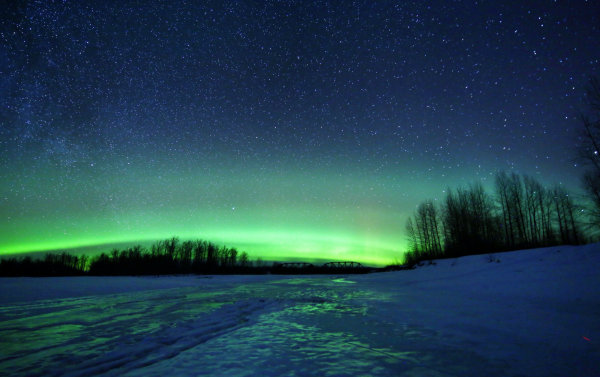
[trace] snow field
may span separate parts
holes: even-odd
[[[193,276],[153,278],[120,277],[36,278],[0,279],[0,375],[79,376],[209,376],[515,376],[600,376],[600,303],[599,244],[576,247],[559,247],[444,260],[409,271],[345,276]]]

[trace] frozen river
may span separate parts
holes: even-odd
[[[432,331],[408,325],[396,319],[383,316],[377,311],[390,299],[385,292],[362,288],[350,277],[274,278],[263,281],[227,283],[228,277],[214,277],[222,284],[203,284],[207,279],[188,277],[198,285],[193,286],[43,301],[2,307],[0,327],[2,356],[0,366],[4,372],[26,375],[162,375],[236,375],[240,376],[267,375],[395,375],[424,368],[445,368],[449,364],[456,365],[448,372],[462,375],[458,361],[465,354],[457,349],[438,349],[439,335]],[[85,278],[70,278],[73,284],[89,284]],[[469,368],[475,360],[480,367],[488,369],[485,361],[471,359]]]
[[[482,258],[426,267],[413,271],[365,275],[297,277],[267,276],[163,277],[2,279],[0,315],[0,375],[79,376],[112,375],[145,376],[256,376],[507,376],[598,375],[598,295],[592,291],[560,300],[553,295],[536,294],[534,285],[504,289],[493,280],[500,270],[507,274],[522,267],[510,261],[504,265],[484,263]],[[569,300],[580,303],[581,309],[569,306]],[[553,288],[562,295],[564,288]]]

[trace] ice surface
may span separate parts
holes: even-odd
[[[600,376],[600,273],[600,244],[577,247],[560,247],[496,254],[494,259],[482,255],[442,261],[413,270],[365,275],[328,276],[237,276],[22,278],[0,279],[0,375],[47,376],[204,376]]]

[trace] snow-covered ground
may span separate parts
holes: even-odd
[[[108,375],[147,376],[464,376],[600,376],[600,244],[577,247],[560,247],[495,254],[498,263],[483,255],[442,261],[410,271],[344,276],[221,276],[150,277],[12,278],[0,279],[0,375],[81,376]]]

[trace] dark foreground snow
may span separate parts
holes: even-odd
[[[512,376],[600,376],[600,245],[561,247],[496,254],[500,264],[483,255],[443,261],[416,270],[355,276],[200,276],[147,278],[121,277],[101,278],[0,278],[0,375],[80,376],[109,375],[146,376]]]

